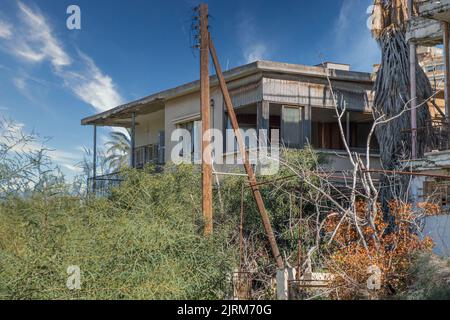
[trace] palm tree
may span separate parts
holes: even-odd
[[[116,131],[110,132],[110,137],[111,141],[107,142],[105,146],[109,147],[106,152],[107,156],[105,160],[109,168],[109,172],[116,172],[125,167],[129,165],[130,161],[131,143],[130,136],[122,132]]]
[[[410,89],[410,67],[409,46],[405,38],[408,15],[407,0],[375,0],[373,35],[380,47],[382,56],[381,65],[377,73],[374,91],[375,95],[373,109],[374,117],[378,118],[385,114],[387,119],[400,114],[407,107],[411,107],[406,103],[411,100]],[[390,122],[377,126],[376,135],[380,144],[381,160],[385,170],[395,170],[401,168],[401,161],[411,156],[411,144],[402,137],[403,131],[411,129],[411,112],[404,112],[403,115]],[[417,91],[417,105],[422,107],[417,108],[418,127],[425,127],[427,122],[431,118],[428,106],[424,101],[432,96],[432,90],[429,80],[417,62],[416,67]],[[391,181],[386,177],[382,177],[381,186],[381,197],[383,204],[387,209],[387,202],[395,197],[403,197],[406,193],[407,179]],[[418,135],[417,146],[419,153],[423,151],[425,144],[425,135]]]

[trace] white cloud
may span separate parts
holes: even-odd
[[[12,29],[11,25],[5,22],[0,20],[0,38],[9,39],[12,37]]]
[[[263,43],[255,43],[244,49],[244,56],[246,60],[247,64],[255,61],[262,60],[266,57],[268,56],[268,50],[267,46]]]
[[[77,97],[94,107],[97,111],[102,112],[119,105],[123,103],[122,97],[120,95],[117,91],[112,78],[105,74],[97,67],[92,59],[80,51],[79,56],[83,62],[84,68],[81,72],[74,72],[68,73],[64,76],[67,86],[71,87]]]
[[[271,51],[266,41],[260,38],[260,33],[258,33],[254,20],[247,15],[241,14],[240,22],[237,29],[238,33],[238,38],[240,45],[242,48],[242,53],[245,63],[249,63],[254,62],[258,60],[270,59]]]
[[[71,59],[66,53],[57,39],[53,35],[52,30],[44,17],[37,10],[35,11],[21,2],[18,2],[21,15],[21,19],[26,29],[24,30],[24,41],[18,43],[16,54],[24,58],[35,62],[49,59],[54,67],[59,67],[71,65]]]
[[[15,86],[20,90],[21,90],[25,89],[26,85],[25,80],[22,78],[15,78],[13,81]]]
[[[332,46],[330,54],[332,54],[337,62],[350,63],[355,70],[371,72],[373,64],[377,63],[380,59],[380,52],[377,43],[372,37],[370,29],[367,26],[367,21],[369,18],[369,14],[367,14],[367,8],[374,3],[372,0],[344,0],[337,18],[329,36]]]
[[[39,63],[47,61],[52,65],[52,70],[62,81],[66,88],[70,90],[76,97],[95,108],[95,110],[101,112],[116,106],[122,104],[123,100],[116,87],[112,78],[100,70],[92,59],[85,54],[79,51],[77,55],[79,59],[75,60],[67,53],[61,43],[54,34],[53,30],[46,19],[37,8],[33,9],[19,1],[18,4],[19,9],[20,25],[16,28],[18,29],[17,36],[9,38],[3,37],[6,45],[3,49],[21,59],[31,63]],[[26,88],[27,83],[25,79],[15,78],[14,84],[24,96],[30,97]],[[2,24],[0,24],[0,30],[10,30],[5,27],[2,29]]]
[[[29,100],[33,102],[37,102],[36,101],[28,86],[27,81],[25,78],[21,77],[17,77],[13,79],[13,83],[19,92]]]

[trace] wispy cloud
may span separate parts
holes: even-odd
[[[21,76],[17,77],[16,77],[12,80],[14,85],[19,92],[30,101],[34,103],[35,104],[39,104],[39,101],[38,101],[33,93],[33,91],[28,84],[28,82],[26,78]]]
[[[82,70],[75,72],[69,72],[62,75],[65,81],[67,86],[71,88],[76,96],[83,101],[93,106],[96,110],[101,112],[121,104],[124,101],[118,92],[114,83],[111,77],[105,74],[97,67],[92,59],[82,52],[78,52],[78,54],[82,63]]]
[[[29,63],[36,63],[49,62],[55,75],[62,79],[63,85],[82,101],[90,105],[100,112],[116,106],[124,102],[112,78],[100,70],[95,63],[92,58],[78,50],[76,54],[76,62],[65,49],[61,42],[56,37],[49,23],[37,7],[32,8],[19,1],[18,3],[19,21],[17,36],[13,37],[1,37],[5,42],[4,50]],[[16,79],[14,83],[21,93],[26,94],[26,82],[22,79]],[[0,30],[11,30],[11,26],[2,28],[0,23]],[[6,36],[7,31],[3,31]]]
[[[252,44],[244,50],[244,56],[245,58],[247,63],[253,62],[256,61],[261,60],[268,56],[268,51],[269,53],[267,46],[263,43],[256,43]]]
[[[12,26],[6,22],[1,20],[0,21],[0,38],[9,39],[12,37]]]
[[[21,32],[22,35],[16,44],[15,53],[21,57],[32,62],[37,62],[45,60],[49,60],[54,67],[61,67],[71,65],[71,60],[69,56],[64,50],[60,42],[54,37],[52,29],[38,9],[33,10],[21,2],[18,2],[19,10],[19,16],[23,25]]]
[[[258,60],[269,59],[271,55],[271,51],[266,41],[260,38],[260,33],[258,33],[256,28],[254,19],[243,14],[241,16],[240,22],[237,29],[239,42],[242,49],[242,53],[245,63],[250,63]]]
[[[367,12],[368,7],[373,4],[373,0],[344,0],[341,7],[339,14],[335,22],[329,37],[332,44],[333,56],[341,62],[350,63],[355,70],[371,71],[372,65],[379,61],[380,54],[378,46],[376,42],[371,36],[371,32],[367,26],[367,20],[370,16]]]

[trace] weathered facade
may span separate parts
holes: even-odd
[[[346,107],[347,112],[343,124],[348,142],[354,150],[365,149],[366,141],[373,119],[371,112],[371,92],[373,85],[372,75],[367,73],[351,72],[349,65],[333,64],[329,63],[326,69],[322,66],[307,66],[265,61],[258,61],[224,73],[230,92],[241,129],[280,129],[281,143],[291,148],[302,148],[307,142],[317,149],[328,154],[332,168],[339,170],[348,169],[349,165],[342,155],[343,145],[340,136],[332,97],[327,78],[329,76],[339,104]],[[163,164],[171,161],[171,150],[177,142],[171,140],[172,132],[179,127],[191,131],[193,138],[192,152],[197,154],[200,149],[200,105],[199,82],[195,81],[181,86],[158,93],[82,120],[82,125],[106,126],[132,128],[134,123],[134,165],[138,168],[148,162]],[[214,75],[211,79],[211,91],[212,127],[223,131],[230,127],[221,92],[218,86],[217,79]],[[374,164],[379,162],[376,152],[377,144],[374,140]]]
[[[425,135],[428,142],[424,155],[419,155],[418,159],[411,160],[407,167],[411,169],[416,173],[411,182],[411,192],[414,205],[424,202],[438,204],[446,214],[436,217],[428,217],[425,221],[424,235],[429,236],[433,239],[436,245],[435,252],[441,255],[450,256],[450,215],[450,175],[449,128],[450,92],[450,30],[449,26],[450,20],[450,0],[421,0],[414,1],[417,6],[417,16],[413,17],[409,24],[408,39],[418,45],[430,47],[443,44],[443,50],[436,48],[428,49],[422,48],[417,52],[424,68],[436,91],[438,90],[436,104],[442,111],[434,114],[437,118],[433,120],[431,124],[424,128],[417,128],[417,134]]]

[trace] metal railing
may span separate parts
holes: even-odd
[[[92,192],[95,196],[102,197],[106,197],[110,195],[112,189],[119,186],[123,181],[119,173],[113,173],[111,174],[99,176],[95,178],[88,178],[88,184],[89,192]]]
[[[147,164],[151,164],[160,165],[164,163],[164,148],[159,145],[155,144],[150,144],[152,145],[148,145],[135,148],[135,168],[141,169]]]
[[[419,157],[423,157],[427,153],[435,151],[445,151],[450,150],[450,145],[449,141],[450,133],[450,124],[443,120],[439,119],[430,121],[423,127],[417,129],[417,134],[418,138],[424,142],[424,148],[421,150],[419,150]],[[403,139],[405,143],[411,143],[412,130],[403,131]]]

